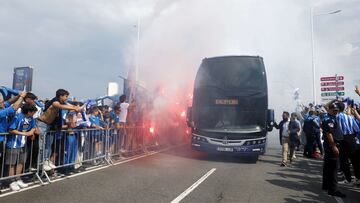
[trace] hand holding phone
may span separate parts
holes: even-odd
[[[356,84],[355,89],[355,93],[357,93],[360,97],[360,90],[358,86]]]

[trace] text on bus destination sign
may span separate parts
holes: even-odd
[[[216,99],[215,102],[216,105],[238,105],[239,103],[238,99]]]

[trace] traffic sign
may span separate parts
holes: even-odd
[[[343,81],[337,82],[333,81],[335,82],[321,82],[321,86],[343,86],[344,84],[344,82]]]
[[[321,97],[321,101],[324,103],[328,103],[326,102],[332,101],[336,98],[332,97],[323,97],[322,99]],[[344,97],[338,97],[339,100],[344,100]]]
[[[334,76],[330,76],[332,77],[322,77],[320,78],[322,82],[323,81],[338,81],[336,80],[340,81],[338,80],[344,80],[344,76],[336,76],[338,77]]]
[[[321,93],[322,98],[323,97],[332,96],[344,96],[345,94],[345,92],[327,92],[325,93]]]
[[[321,91],[344,91],[345,88],[343,87],[328,87],[324,88],[321,88]]]

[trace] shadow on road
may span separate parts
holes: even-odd
[[[337,202],[334,197],[329,196],[326,192],[321,190],[322,182],[322,160],[307,159],[300,156],[290,167],[283,168],[279,168],[278,172],[269,172],[268,174],[272,177],[277,177],[277,178],[265,180],[268,182],[276,186],[296,191],[301,191],[304,195],[300,197],[292,196],[285,198],[285,202]],[[344,187],[341,185],[339,185],[339,189],[344,192],[347,196],[347,198],[342,200],[345,202],[360,202],[360,192],[359,188],[351,187]],[[274,162],[271,160],[265,160],[265,162]]]
[[[230,155],[213,154],[209,154],[197,151],[192,150],[189,146],[184,146],[180,147],[177,147],[171,150],[165,151],[161,153],[164,154],[185,158],[203,161],[217,162],[232,163],[255,164],[255,162],[253,157],[242,157]]]

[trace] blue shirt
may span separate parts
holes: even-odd
[[[313,130],[315,130],[315,133],[320,133],[320,126],[321,124],[320,117],[319,117],[315,115],[311,115],[313,116],[309,116],[308,118],[310,121],[311,119],[313,123],[314,121],[315,126],[313,127],[317,128]]]
[[[0,110],[0,133],[7,133],[8,131],[9,122],[8,121],[8,117],[14,115],[16,113],[15,109],[11,106],[9,106],[5,102],[5,106],[8,106],[8,107]],[[0,135],[0,142],[4,141],[4,136],[2,135]]]
[[[23,132],[28,132],[35,127],[35,119],[31,118],[33,117],[26,118],[24,114],[23,113],[19,113],[21,114],[16,115],[9,128],[11,130],[17,130]],[[26,136],[22,135],[9,134],[8,137],[7,142],[6,144],[7,148],[21,148],[25,146],[26,140]]]
[[[305,120],[309,117],[309,113],[305,113],[303,116],[304,121]]]
[[[118,115],[113,111],[112,112],[111,111],[109,115],[111,119],[115,121],[115,123],[119,123],[120,121],[120,116]]]
[[[340,112],[337,117],[337,121],[340,129],[343,135],[345,136],[349,135],[353,135],[359,132],[360,130],[358,123],[357,123],[355,118],[353,116],[345,114],[344,112]]]
[[[89,119],[90,123],[91,123],[91,127],[93,127],[93,125],[95,125],[99,127],[101,126],[101,122],[99,117],[97,116],[91,115]]]

